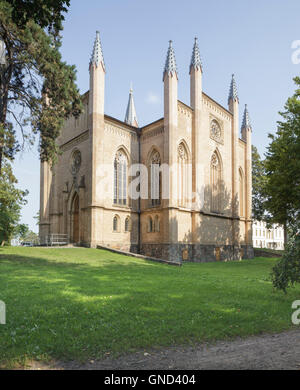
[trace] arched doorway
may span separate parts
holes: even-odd
[[[77,193],[74,196],[72,203],[72,242],[75,243],[79,243],[79,197]]]

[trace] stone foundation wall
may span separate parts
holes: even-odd
[[[177,262],[181,262],[181,257],[180,244],[161,244],[145,243],[141,245],[141,248],[140,253],[145,256],[160,258],[170,261]]]
[[[279,253],[281,252],[276,253],[275,251],[270,252],[266,250],[260,249],[255,248],[254,251],[254,256],[257,257],[262,257],[277,258],[282,257],[283,252]]]
[[[47,238],[50,232],[50,224],[48,223],[40,223],[39,228],[39,237],[40,243],[41,245],[45,245],[47,242]]]
[[[148,244],[142,244],[141,249],[141,254],[147,256],[165,259],[169,261],[180,262],[188,261],[193,262],[202,262],[225,261],[237,260],[249,258],[254,258],[253,247],[247,246],[235,247],[231,245],[220,246],[196,244]]]
[[[177,263],[180,263],[185,261],[194,262],[204,262],[225,261],[229,261],[245,259],[250,259],[254,257],[253,247],[245,245],[239,246],[225,245],[221,246],[196,244],[163,244],[145,243],[141,245],[140,252],[137,244],[123,244],[117,245],[109,243],[104,243],[105,247],[114,249],[130,253],[140,254],[148,257],[160,259]],[[83,246],[91,246],[86,243],[82,243]]]
[[[254,258],[254,251],[253,246],[242,245],[241,247],[242,247],[244,253],[243,254],[243,258],[246,259],[250,259]]]

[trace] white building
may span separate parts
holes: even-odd
[[[254,221],[252,226],[253,236],[253,247],[256,248],[284,249],[284,230],[282,226],[276,224],[272,225],[272,228],[268,229],[266,226],[266,222],[258,221]]]
[[[19,238],[14,238],[12,239],[11,240],[11,246],[20,246],[21,244],[21,242]]]

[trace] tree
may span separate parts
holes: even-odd
[[[287,287],[293,286],[297,283],[300,283],[300,238],[299,229],[294,228],[284,252],[283,256],[280,260],[274,267],[271,274],[273,285],[276,289],[284,291],[286,293]]]
[[[38,235],[36,233],[29,229],[29,226],[26,224],[18,224],[15,229],[14,231],[13,238],[16,238],[23,242],[30,242],[34,244],[37,244],[39,241]]]
[[[29,228],[27,224],[18,224],[15,230],[15,235],[14,233],[15,238],[20,238],[18,239],[24,240],[24,239],[28,233],[29,232]]]
[[[54,1],[24,0],[20,1],[0,1],[0,52],[0,119],[0,176],[3,158],[12,160],[18,150],[24,146],[26,142],[33,143],[35,135],[40,135],[39,149],[42,161],[54,162],[58,151],[56,140],[65,119],[72,115],[77,117],[82,109],[81,98],[75,83],[76,77],[75,67],[67,65],[62,59],[59,50],[60,44],[59,34],[63,17],[60,12],[67,9],[63,5],[68,5],[70,1]],[[16,135],[16,128],[21,129],[22,143],[18,143]],[[48,26],[48,33],[42,28]],[[22,12],[24,8],[24,15],[20,16]]]
[[[282,258],[273,269],[271,275],[274,287],[285,292],[288,287],[300,282],[300,173],[300,77],[293,78],[297,87],[293,96],[287,100],[285,107],[285,111],[280,113],[284,121],[278,122],[278,129],[275,136],[270,135],[272,142],[268,148],[268,152],[266,158],[266,167],[267,179],[265,188],[265,192],[268,196],[266,206],[274,221],[284,224],[285,228],[285,251]],[[289,229],[289,240],[287,241],[287,233]]]
[[[265,209],[264,204],[265,200],[263,192],[265,181],[265,174],[264,163],[260,156],[256,147],[252,144],[252,208],[253,218],[259,221],[264,220],[265,214]]]
[[[38,210],[36,214],[33,218],[36,220],[36,225],[39,225],[40,221],[40,213]]]
[[[280,113],[284,121],[278,121],[278,128],[275,135],[269,134],[271,142],[267,149],[266,157],[265,161],[266,179],[264,186],[265,205],[268,215],[269,222],[283,224],[285,232],[284,237],[286,246],[287,240],[287,231],[288,227],[298,225],[300,214],[299,212],[300,208],[300,77],[293,79],[298,87],[292,97],[288,99],[285,105],[285,111]]]
[[[2,174],[0,182],[0,244],[3,246],[5,242],[9,242],[12,236],[17,228],[20,218],[20,213],[22,205],[27,204],[25,199],[29,191],[22,191],[16,187],[17,181],[15,177],[12,172],[11,165],[5,160],[3,164]]]
[[[31,230],[30,229],[23,239],[23,241],[27,242],[31,242],[33,245],[34,243],[34,245],[39,243],[39,238],[37,234]]]
[[[67,12],[68,8],[70,4],[70,0],[6,0],[12,7],[12,20],[20,27],[25,26],[28,21],[32,20],[42,28],[46,28],[47,26],[49,32],[56,34],[62,29],[62,22],[64,19],[63,12]]]

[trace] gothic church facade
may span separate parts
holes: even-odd
[[[90,73],[90,90],[83,95],[84,111],[78,119],[70,118],[66,122],[57,141],[61,150],[57,163],[51,168],[47,162],[41,162],[40,222],[40,239],[43,244],[51,234],[64,234],[75,244],[91,247],[104,246],[177,262],[227,260],[253,257],[251,217],[251,136],[252,130],[246,105],[241,130],[239,126],[239,101],[235,80],[232,75],[227,109],[202,91],[202,66],[198,44],[195,38],[189,70],[190,76],[190,105],[179,101],[177,93],[178,77],[174,50],[170,41],[163,73],[164,93],[164,117],[143,127],[139,128],[131,89],[125,120],[121,121],[104,113],[105,66],[99,33],[97,32],[89,67]],[[132,198],[128,189],[133,178],[129,169],[137,164],[142,164],[148,174],[146,186],[142,179],[139,189],[142,193],[147,186],[146,195]],[[166,176],[160,167],[171,167]]]

